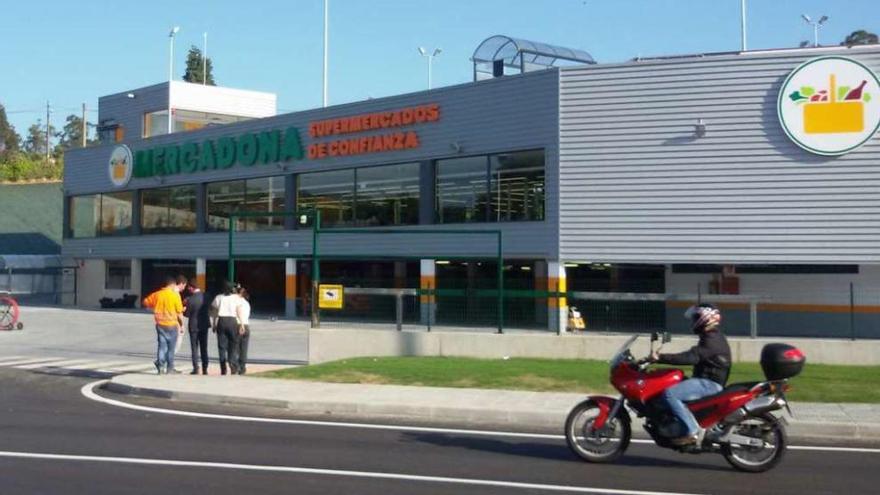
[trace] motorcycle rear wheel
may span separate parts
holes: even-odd
[[[604,427],[598,431],[594,430],[592,426],[600,411],[598,403],[592,399],[588,399],[575,406],[569,414],[565,426],[565,434],[567,442],[571,450],[585,461],[596,463],[604,463],[613,462],[625,452],[631,440],[631,428],[629,414],[622,407],[614,418],[608,417]]]
[[[750,416],[735,426],[733,432],[738,434],[755,438],[762,438],[765,445],[760,448],[735,446],[729,444],[721,445],[722,453],[728,463],[740,471],[756,473],[766,471],[777,465],[784,457],[787,447],[787,435],[784,425],[776,417],[769,413],[756,416]]]

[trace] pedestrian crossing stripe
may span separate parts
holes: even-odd
[[[4,367],[25,370],[54,370],[87,371],[106,373],[130,373],[156,370],[151,362],[146,361],[85,359],[81,358],[77,359],[59,357],[7,356],[0,359],[0,367]]]

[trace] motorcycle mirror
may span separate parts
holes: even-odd
[[[664,332],[662,338],[662,343],[666,343],[671,342],[672,338],[671,333],[669,332]]]

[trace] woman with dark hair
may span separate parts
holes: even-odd
[[[235,350],[230,357],[232,368],[238,370],[238,374],[243,375],[246,373],[246,368],[248,348],[250,332],[249,323],[249,319],[251,308],[249,301],[249,292],[242,287],[237,291],[240,298],[237,308],[238,328],[236,340]]]
[[[230,366],[230,371],[234,374],[238,373],[237,357],[235,353],[238,343],[238,308],[241,299],[236,292],[236,288],[230,281],[224,281],[222,293],[216,296],[212,304],[214,315],[212,328],[217,335],[220,368],[222,376],[227,374],[227,360]]]

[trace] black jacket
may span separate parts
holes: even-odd
[[[210,318],[209,314],[210,304],[205,302],[205,295],[203,291],[199,291],[189,296],[186,301],[186,308],[184,316],[188,318],[188,330],[192,332],[206,330],[210,328]]]
[[[682,365],[694,365],[693,378],[704,378],[714,381],[724,387],[727,381],[731,365],[731,352],[726,338],[720,331],[714,330],[707,332],[701,333],[698,344],[687,351],[670,354],[660,354],[658,362],[663,364]]]

